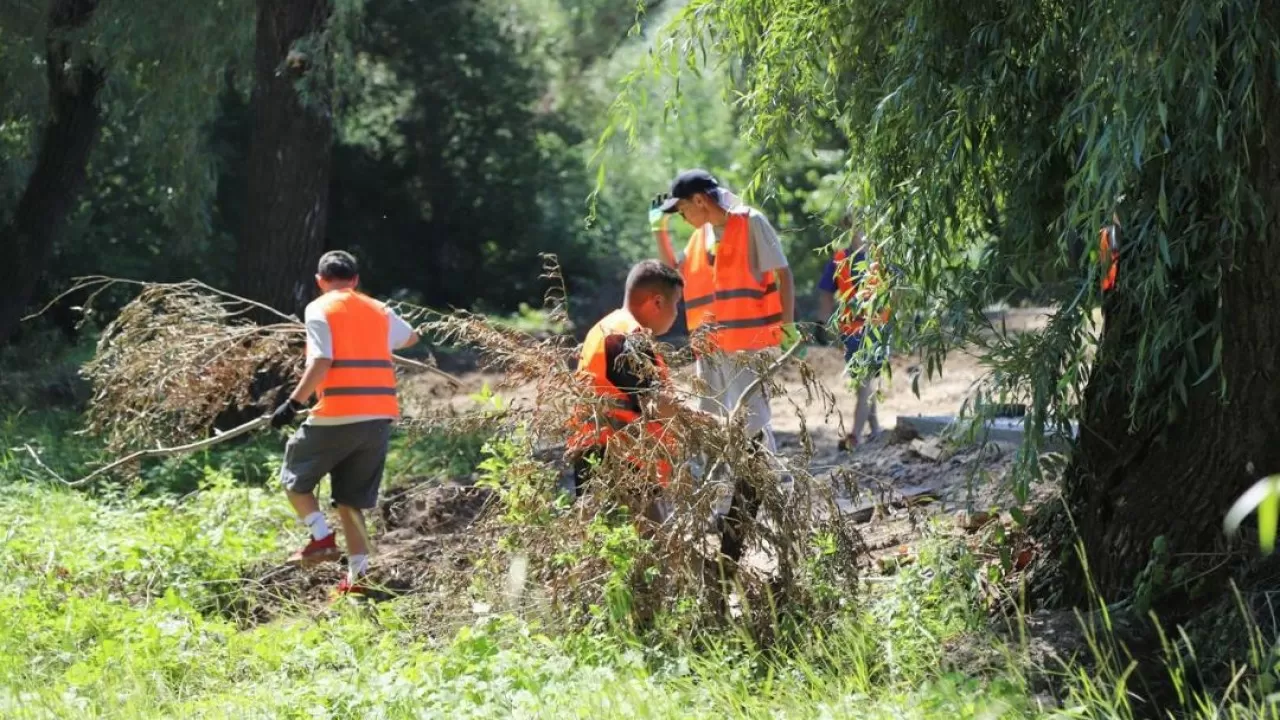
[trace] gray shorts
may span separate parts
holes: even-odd
[[[295,493],[309,494],[326,474],[330,475],[333,501],[337,504],[359,509],[370,509],[376,506],[388,448],[391,428],[391,420],[372,420],[340,425],[301,425],[287,443],[280,479],[287,490]]]
[[[699,409],[719,417],[727,417],[747,389],[757,377],[757,373],[736,354],[715,353],[696,358],[695,375],[708,386],[709,394],[699,397]],[[771,422],[771,410],[766,390],[762,385],[758,391],[754,391],[745,403],[747,435],[752,435],[769,429]]]

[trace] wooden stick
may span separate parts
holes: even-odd
[[[37,465],[59,481],[65,484],[67,481],[43,462],[36,450],[29,444],[24,444],[23,448],[29,453]]]
[[[764,382],[784,365],[801,346],[803,342],[799,341],[770,365],[751,382],[739,397],[728,417],[729,424],[733,424],[738,418],[742,410],[746,407],[747,399],[752,393],[760,389]]]
[[[160,447],[138,451],[110,463],[75,481],[63,481],[68,487],[78,487],[86,484],[95,478],[116,468],[134,461],[152,457],[163,457],[199,451],[268,426],[271,420],[271,415],[265,415],[227,431],[199,441],[172,447]]]
[[[444,379],[449,382],[455,387],[461,387],[463,384],[462,380],[442,370],[435,366],[424,363],[397,355],[392,355],[395,362],[404,366],[426,371]]]

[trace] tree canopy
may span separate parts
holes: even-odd
[[[1225,501],[1280,460],[1260,442],[1260,432],[1277,430],[1274,390],[1261,381],[1275,370],[1278,333],[1269,301],[1276,295],[1269,268],[1277,248],[1277,179],[1269,150],[1276,143],[1277,12],[1269,3],[1246,0],[1159,2],[1014,2],[694,0],[667,26],[666,52],[653,61],[678,73],[706,70],[706,56],[740,58],[738,114],[745,136],[761,153],[754,186],[768,193],[770,173],[789,155],[835,129],[849,144],[844,170],[849,208],[863,217],[878,250],[903,272],[891,292],[896,313],[910,317],[898,342],[923,348],[934,370],[948,351],[971,341],[985,346],[996,393],[1031,400],[1033,430],[1080,418],[1080,439],[1075,463],[1081,519],[1099,528],[1094,551],[1125,556],[1102,573],[1112,591],[1128,582],[1152,550],[1154,524],[1122,532],[1115,526],[1150,487],[1132,477],[1171,471],[1147,454],[1156,447],[1187,449],[1217,442],[1231,466],[1189,462],[1163,483],[1223,487],[1205,505],[1171,503],[1164,519],[1197,526],[1180,535],[1182,549],[1203,549],[1213,538]],[[1015,295],[1036,295],[1057,306],[1045,331],[1017,338],[993,332],[984,310]],[[1096,237],[1113,218],[1119,220],[1120,259],[1118,288],[1104,298]],[[1091,312],[1100,307],[1105,320],[1096,357],[1088,349],[1096,335]],[[1022,468],[1035,474],[1033,445]]]

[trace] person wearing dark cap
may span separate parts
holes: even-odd
[[[660,257],[665,263],[680,270],[685,282],[685,302],[688,331],[705,331],[711,352],[697,354],[695,374],[710,390],[700,401],[700,409],[725,418],[756,379],[756,373],[743,357],[750,352],[780,348],[785,352],[802,340],[794,322],[794,298],[793,277],[776,231],[763,213],[744,204],[705,169],[682,171],[671,184],[669,195],[654,198],[649,219],[658,241]],[[745,400],[747,433],[771,453],[776,453],[776,442],[770,426],[771,414],[764,383],[759,383],[758,390]],[[695,229],[682,253],[674,253],[666,227],[668,217],[677,213]],[[746,512],[754,516],[754,498],[746,498]]]

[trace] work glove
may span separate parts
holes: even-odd
[[[658,232],[666,230],[670,216],[661,209],[661,206],[668,196],[665,194],[658,194],[652,199],[649,214],[649,220],[651,231]]]
[[[789,352],[791,348],[798,345],[800,346],[792,356],[799,359],[803,359],[807,353],[807,349],[804,345],[805,341],[804,335],[797,325],[794,323],[787,323],[782,326],[782,340],[780,349],[784,353]]]
[[[270,424],[272,428],[278,429],[293,422],[298,412],[306,407],[290,398],[289,398],[276,409],[271,417]]]

